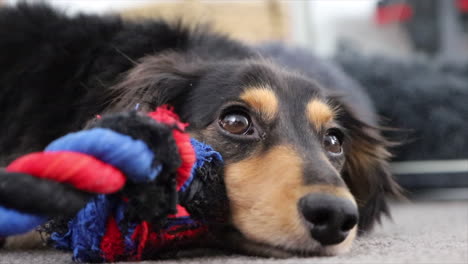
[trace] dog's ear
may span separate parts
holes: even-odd
[[[346,183],[355,197],[359,207],[360,216],[359,223],[359,232],[371,230],[375,222],[379,222],[382,214],[390,216],[389,208],[387,202],[387,197],[401,197],[401,189],[394,179],[390,171],[389,162],[391,155],[387,150],[392,144],[383,137],[380,128],[361,119],[351,107],[344,105],[340,105],[341,110],[338,118],[340,123],[344,126],[347,131],[347,140],[345,140],[344,146],[346,153],[346,162],[343,172],[343,176]]]
[[[152,111],[158,106],[165,104],[169,104],[175,107],[176,113],[178,106],[182,104],[189,91],[195,87],[198,80],[203,73],[203,68],[200,63],[196,63],[195,59],[176,53],[168,53],[156,56],[148,56],[139,61],[132,69],[125,73],[119,82],[111,88],[111,97],[112,101],[110,111],[118,111],[134,109],[138,105],[138,110],[145,111]]]

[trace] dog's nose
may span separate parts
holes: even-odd
[[[345,240],[351,229],[357,224],[358,218],[358,213],[356,205],[348,199],[337,197],[330,194],[322,193],[316,193],[312,194],[309,194],[301,198],[299,202],[299,209],[304,217],[310,224],[309,226],[312,237],[323,245],[328,245],[337,244]]]

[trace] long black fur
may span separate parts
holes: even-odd
[[[125,22],[118,17],[101,17],[89,15],[80,15],[70,18],[44,5],[35,5],[19,4],[16,8],[0,8],[0,126],[4,128],[0,140],[0,165],[6,164],[21,154],[42,149],[46,144],[70,131],[82,129],[87,121],[108,107],[112,98],[108,88],[115,84],[121,74],[133,67],[137,60],[148,54],[156,54],[163,51],[194,52],[200,57],[244,57],[247,53],[242,45],[217,35],[192,32],[178,25],[171,25],[163,21],[146,21],[142,23]]]

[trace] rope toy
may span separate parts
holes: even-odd
[[[105,116],[96,120],[89,129],[65,135],[49,144],[43,152],[31,153],[16,159],[0,172],[0,238],[27,232],[36,228],[50,234],[50,241],[56,248],[73,251],[73,260],[80,262],[109,262],[127,260],[139,260],[155,258],[164,250],[190,244],[206,235],[212,222],[223,222],[226,215],[226,198],[220,170],[223,158],[209,146],[191,138],[184,131],[186,126],[168,106],[163,106],[145,115],[135,111]]]

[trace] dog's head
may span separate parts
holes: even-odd
[[[239,61],[211,62],[199,62],[174,53],[144,58],[116,87],[120,95],[116,105],[121,109],[140,103],[143,110],[150,110],[158,105],[170,103],[184,121],[190,124],[188,129],[192,136],[211,145],[222,154],[225,161],[224,178],[230,206],[230,221],[234,231],[225,234],[228,241],[248,253],[278,257],[294,255],[325,254],[337,254],[348,250],[357,232],[371,228],[382,213],[388,213],[384,195],[398,193],[398,188],[388,171],[386,144],[377,127],[363,121],[353,110],[357,106],[347,105],[312,80],[280,68],[262,59]]]

